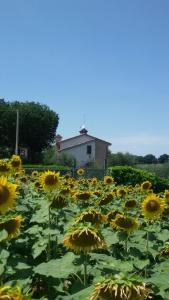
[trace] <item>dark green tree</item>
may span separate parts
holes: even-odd
[[[129,153],[128,152],[126,153],[116,152],[118,153],[111,153],[109,150],[108,153],[108,166],[120,166],[127,165],[131,166],[135,164],[136,162],[136,156]]]
[[[169,161],[169,155],[167,154],[161,154],[163,155],[159,156],[158,161],[160,163],[164,163]]]
[[[144,156],[144,163],[147,164],[153,164],[158,162],[156,157],[152,154],[148,154]]]
[[[50,145],[54,141],[56,129],[58,125],[59,118],[57,114],[53,111],[46,105],[43,105],[39,103],[31,102],[17,102],[19,101],[11,102],[6,102],[2,99],[0,102],[0,127],[1,147],[7,147],[14,153],[15,144],[16,128],[16,110],[19,109],[19,146],[28,148],[29,158],[30,162],[36,162],[40,161],[40,156],[43,149]]]

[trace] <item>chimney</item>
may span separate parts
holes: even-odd
[[[82,125],[80,131],[79,132],[81,135],[86,134],[87,134],[88,131],[85,127],[85,125]]]
[[[62,139],[62,136],[58,134],[57,134],[55,138],[56,146],[56,148],[59,152],[60,148],[60,143]]]

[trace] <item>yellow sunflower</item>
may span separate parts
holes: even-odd
[[[134,277],[134,279],[130,277],[130,279],[126,278],[122,278],[115,276],[117,277],[104,279],[95,285],[95,288],[89,300],[139,300],[143,300],[148,299],[148,296],[151,292],[151,290],[147,288],[145,284],[136,280]]]
[[[162,248],[159,254],[159,256],[169,256],[169,244],[167,241],[165,245],[163,248]]]
[[[131,200],[127,200],[124,204],[124,208],[127,209],[132,209],[137,206],[137,201],[133,199],[129,199]]]
[[[40,182],[43,187],[45,191],[50,191],[54,190],[58,187],[60,179],[59,178],[59,174],[60,176],[59,172],[57,173],[53,171],[45,171],[40,177]]]
[[[7,212],[13,205],[18,195],[17,191],[16,193],[17,185],[12,183],[11,183],[7,181],[7,178],[2,176],[1,178],[0,176],[0,213],[3,214]]]
[[[65,179],[67,180],[71,178],[71,174],[70,173],[66,173],[64,176]]]
[[[89,200],[92,194],[90,191],[80,191],[76,192],[73,196],[74,199],[78,201],[83,201],[84,202]]]
[[[7,285],[5,286],[0,286],[0,300],[21,300],[25,299],[24,295],[23,295],[19,286],[12,287]],[[31,297],[27,295],[26,294],[26,299],[29,300],[31,299]]]
[[[152,185],[150,181],[146,181],[142,183],[141,186],[141,190],[145,191],[150,190],[150,189],[152,186]]]
[[[111,223],[112,227],[118,230],[120,230],[126,232],[128,234],[132,233],[134,231],[138,228],[138,220],[135,218],[124,216],[126,215],[117,214],[115,218]]]
[[[4,160],[0,160],[0,175],[5,175],[5,176],[9,175],[11,168],[9,162]]]
[[[113,183],[114,182],[114,178],[111,176],[104,176],[103,182],[108,185]]]
[[[164,195],[165,198],[168,203],[169,201],[169,190],[165,190]]]
[[[91,184],[92,186],[96,186],[98,182],[97,178],[95,177],[91,179]]]
[[[21,215],[20,217],[19,215],[11,218],[8,217],[8,219],[0,221],[0,230],[6,229],[4,230],[6,230],[8,234],[8,238],[7,238],[8,240],[14,238],[20,233],[21,223],[24,220]]]
[[[151,220],[159,218],[163,212],[165,208],[165,202],[162,198],[161,200],[157,195],[153,194],[149,195],[143,200],[143,201],[141,205],[142,215]]]
[[[100,232],[94,227],[91,225],[85,224],[78,224],[73,226],[66,235],[64,239],[64,245],[68,248],[75,251],[77,253],[83,252],[86,253],[99,248],[105,248],[106,244],[104,239]]]
[[[31,176],[36,178],[39,174],[39,172],[35,170],[34,170],[31,175],[33,175]]]
[[[98,226],[104,221],[104,218],[102,214],[94,209],[89,209],[87,210],[82,212],[78,218],[77,216],[75,223],[89,222],[93,225]]]
[[[34,187],[37,191],[41,189],[42,187],[40,182],[39,181],[35,181],[34,183]]]
[[[11,160],[10,158],[10,163],[12,167],[12,169],[15,169],[13,170],[18,169],[21,167],[22,162],[20,156],[16,155],[12,155]]]
[[[28,177],[24,175],[25,176],[20,177],[20,182],[26,184],[28,181]]]
[[[111,192],[109,193],[108,193],[104,195],[103,194],[103,198],[102,196],[98,203],[99,206],[107,205],[109,203],[113,200],[114,196],[115,195]]]
[[[115,218],[118,213],[118,215],[122,215],[122,213],[120,211],[116,210],[112,211],[110,211],[105,217],[107,223],[108,223],[112,222]]]
[[[122,198],[126,196],[127,192],[126,189],[122,188],[118,188],[116,193],[117,193],[118,198],[119,197],[123,197]]]
[[[64,196],[60,195],[56,195],[52,200],[50,207],[52,209],[61,209],[67,206],[68,202],[66,198]]]
[[[61,187],[59,193],[62,195],[68,195],[71,191],[69,187],[68,186],[66,187]]]
[[[82,176],[84,175],[85,171],[83,168],[79,168],[77,171],[77,175]]]

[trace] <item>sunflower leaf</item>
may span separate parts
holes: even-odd
[[[50,277],[57,278],[64,278],[68,276],[69,274],[77,272],[76,271],[76,267],[73,263],[74,260],[76,256],[73,253],[69,252],[63,256],[61,259],[53,259],[46,263],[43,263],[34,268],[34,272],[47,277],[52,276]]]
[[[8,234],[6,230],[4,229],[0,231],[0,242],[1,242],[7,238],[8,236]]]

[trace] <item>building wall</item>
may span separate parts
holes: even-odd
[[[108,147],[106,143],[102,142],[103,141],[96,140],[95,145],[96,149],[95,147],[95,163],[97,167],[101,168],[105,168],[105,164],[107,156],[107,151]]]
[[[79,144],[89,141],[93,140],[91,139],[93,138],[85,134],[83,134],[78,136],[77,136],[73,138],[65,140],[64,142],[64,140],[60,142],[60,150],[64,149],[65,148],[71,147],[75,145]]]
[[[95,141],[89,141],[89,142],[72,148],[63,150],[59,153],[65,153],[65,154],[73,156],[76,160],[76,165],[77,167],[81,167],[86,166],[87,163],[92,161],[93,163],[95,160]],[[90,145],[91,145],[92,149],[91,154],[87,154],[87,146]]]

